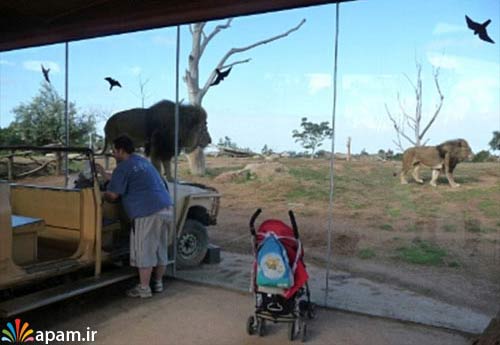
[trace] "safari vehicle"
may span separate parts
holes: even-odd
[[[43,186],[39,183],[11,183],[0,180],[0,317],[7,317],[132,277],[136,272],[128,266],[128,237],[129,231],[128,222],[119,203],[110,204],[102,198],[103,184],[99,182],[95,167],[95,158],[92,150],[85,148],[49,148],[20,146],[16,147],[0,147],[1,152],[11,152],[10,165],[12,167],[12,155],[19,151],[46,154],[48,150],[55,153],[58,157],[70,152],[77,155],[78,165],[85,167],[76,182],[64,187]],[[207,226],[215,224],[218,212],[220,196],[215,189],[200,185],[178,182],[176,190],[176,242],[172,231],[170,241],[177,244],[176,263],[181,267],[198,265],[204,258],[208,245]],[[169,182],[169,191],[173,194],[174,184]]]

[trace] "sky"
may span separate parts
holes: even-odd
[[[415,96],[409,80],[416,84],[416,61],[422,64],[423,102],[423,127],[434,113],[438,100],[432,72],[439,67],[439,82],[444,98],[443,108],[424,139],[430,145],[457,138],[466,138],[475,152],[487,149],[494,130],[500,130],[500,2],[496,0],[443,0],[437,1],[359,0],[340,4],[337,94],[334,143],[336,152],[345,152],[347,138],[352,137],[352,152],[376,152],[380,149],[400,151],[394,142],[396,135],[386,112],[385,106],[397,117],[401,112],[397,99],[398,93],[406,113],[415,114]],[[214,143],[227,136],[240,147],[247,147],[259,153],[265,144],[275,151],[305,151],[292,137],[292,131],[300,128],[301,117],[306,117],[312,122],[332,121],[335,20],[335,4],[233,18],[231,28],[222,31],[210,42],[200,63],[200,85],[204,84],[213,69],[228,50],[249,45],[284,32],[306,19],[305,25],[287,37],[232,56],[227,63],[251,58],[250,62],[236,65],[227,78],[218,85],[210,88],[203,100],[203,106],[208,114],[208,128]],[[141,106],[140,84],[145,82],[145,107],[164,99],[175,100],[175,86],[176,26],[78,41],[69,42],[69,98],[81,112],[96,111],[102,114],[97,131],[102,133],[106,117],[118,111]],[[14,118],[12,109],[31,100],[38,92],[43,82],[40,64],[49,67],[52,84],[64,98],[65,44],[55,44],[0,53],[0,127],[6,127]],[[186,68],[192,39],[187,24],[180,27],[180,63],[181,79]],[[482,41],[466,27],[465,14],[477,22],[491,21],[487,29],[495,44]],[[118,79],[123,87],[109,91],[109,85],[103,78],[108,76]],[[180,99],[188,101],[186,84],[180,79]],[[206,24],[207,34],[225,19]],[[331,142],[325,141],[322,149],[330,150]],[[403,141],[405,148],[413,145]]]

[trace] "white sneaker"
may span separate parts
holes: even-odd
[[[153,290],[155,293],[159,293],[163,291],[164,287],[163,286],[163,282],[160,278],[160,280],[153,280]]]
[[[134,288],[127,290],[126,294],[127,294],[128,297],[137,298],[148,298],[152,297],[152,292],[150,287],[143,287],[139,284],[134,287]]]

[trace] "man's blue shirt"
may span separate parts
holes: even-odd
[[[163,181],[156,169],[148,160],[132,153],[128,159],[121,161],[113,172],[112,176],[107,189],[111,192],[115,193],[121,196],[121,200],[127,214],[131,219],[148,216],[173,204]]]

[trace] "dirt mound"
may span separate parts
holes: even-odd
[[[288,172],[288,168],[282,164],[278,162],[266,162],[264,163],[253,163],[246,165],[243,169],[225,172],[216,177],[214,181],[221,182],[228,182],[233,181],[240,178],[247,179],[252,179],[256,177],[261,178],[267,178],[274,175]]]
[[[341,255],[354,255],[356,252],[358,244],[360,240],[360,236],[354,232],[349,234],[335,234],[332,241],[334,250],[336,254]]]

